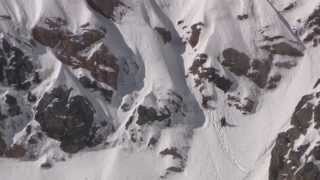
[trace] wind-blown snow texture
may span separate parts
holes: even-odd
[[[320,174],[320,5],[320,0],[0,0],[0,179],[7,180],[156,180],[161,179],[182,180],[320,180]]]

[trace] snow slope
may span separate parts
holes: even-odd
[[[25,179],[30,180],[145,180],[169,179],[176,180],[259,180],[300,179],[317,180],[320,176],[320,169],[304,170],[311,164],[319,166],[317,146],[319,138],[319,130],[317,126],[317,82],[320,76],[319,52],[320,36],[319,0],[304,1],[300,0],[151,0],[31,0],[0,0],[0,99],[0,179],[9,180]],[[283,151],[282,134],[290,139],[290,148]],[[298,116],[300,103],[302,112],[309,104],[313,104],[312,110]],[[307,151],[299,151],[299,147],[309,143]],[[303,100],[307,94],[313,94],[313,99]],[[295,134],[290,133],[290,129],[297,130]],[[300,163],[291,165],[292,160]],[[307,119],[312,112],[312,120]],[[283,152],[289,152],[286,157]]]

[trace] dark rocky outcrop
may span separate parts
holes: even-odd
[[[88,145],[91,139],[90,134],[94,118],[95,111],[92,106],[90,102],[84,97],[79,95],[71,96],[72,89],[68,89],[65,87],[60,87],[53,89],[51,93],[46,93],[37,106],[35,118],[40,124],[43,131],[50,137],[61,141],[61,146],[62,150],[70,153],[74,153],[78,151]]]
[[[243,76],[247,77],[253,81],[258,87],[263,88],[266,86],[269,74],[271,70],[272,60],[273,59],[255,59],[251,60],[251,58],[246,54],[235,49],[231,48],[226,48],[228,49],[223,50],[222,55],[223,59],[222,64],[226,68],[233,73],[238,76]]]
[[[267,88],[270,89],[275,89],[276,88],[278,83],[281,81],[282,77],[280,74],[277,74],[271,77],[270,78],[268,82],[268,84]]]
[[[83,76],[79,78],[80,83],[86,88],[91,90],[94,91],[98,91],[107,102],[111,102],[113,94],[113,91],[111,90],[109,90],[100,86],[99,83],[93,80],[90,80],[87,76]]]
[[[48,169],[52,168],[53,164],[52,166],[52,163],[48,162],[45,162],[43,163],[39,166],[43,169]]]
[[[319,144],[319,142],[312,142],[312,140],[305,139],[304,144],[297,144],[296,140],[306,135],[309,128],[314,128],[318,129],[320,126],[314,125],[316,126],[312,127],[312,120],[313,118],[315,123],[319,117],[319,110],[318,105],[313,105],[314,98],[320,98],[315,96],[315,94],[310,94],[302,97],[300,101],[297,105],[293,114],[291,118],[291,128],[286,131],[279,134],[276,140],[275,145],[272,150],[271,155],[271,160],[269,168],[269,180],[278,180],[282,179],[291,180],[291,179],[298,180],[318,180],[320,177],[320,169],[313,163],[320,160],[320,156],[319,145],[312,147],[309,145],[313,143]],[[310,147],[313,148],[312,151],[308,150]]]
[[[155,109],[151,107],[139,106],[137,110],[138,116],[138,121],[137,119],[136,123],[141,126],[145,124],[150,124],[155,121],[161,121],[166,119],[170,117],[171,114],[170,111],[162,111],[158,113]]]
[[[232,106],[241,111],[243,115],[245,115],[253,113],[256,111],[257,102],[248,97],[242,98],[232,95],[229,94],[227,100],[228,106]]]
[[[319,6],[310,14],[305,23],[305,29],[307,29],[309,30],[307,34],[305,36],[303,40],[304,43],[308,43],[312,42],[313,43],[313,47],[317,47],[320,43],[320,6]]]
[[[274,59],[273,58],[274,55],[288,56],[294,58],[303,56],[303,52],[293,47],[289,44],[285,42],[281,42],[279,43],[274,43],[270,45],[265,45],[261,47],[262,50],[267,51],[268,55],[265,59],[251,59],[248,55],[233,48],[229,48],[225,49],[222,53],[223,61],[221,62],[223,66],[233,73],[238,76],[244,76],[248,78],[254,82],[258,87],[263,88],[272,89],[276,88],[282,78],[281,74],[277,74],[270,78],[270,73],[274,65],[273,64]],[[277,67],[289,69],[296,66],[296,62],[292,60],[287,61],[279,62],[275,63]],[[268,41],[272,42],[278,39],[282,39],[282,36],[276,36],[272,37],[264,36],[264,41]]]
[[[209,102],[215,99],[214,98],[213,96],[206,95],[202,95],[202,104],[201,102],[202,107],[206,108],[207,109],[211,109],[209,108],[213,109],[215,109],[209,105]]]
[[[267,85],[269,74],[271,70],[272,61],[271,59],[267,59],[263,60],[254,59],[251,63],[251,69],[252,71],[247,74],[247,78],[248,76],[252,81],[256,83],[256,85],[260,87],[260,88],[264,88]]]
[[[248,19],[249,15],[248,14],[242,14],[244,15],[239,15],[236,17],[240,20],[243,20]]]
[[[110,86],[115,89],[117,88],[117,83],[119,72],[119,67],[117,63],[117,59],[104,44],[100,45],[91,56],[86,56],[80,53],[85,51],[93,45],[103,39],[106,33],[100,30],[86,28],[77,34],[73,34],[65,28],[66,22],[60,18],[47,18],[45,21],[45,26],[37,26],[33,28],[32,32],[33,38],[43,45],[52,48],[57,58],[63,63],[75,69],[81,68],[89,71],[95,80],[106,84]]]
[[[289,44],[285,42],[279,42],[281,43],[277,43],[270,45],[263,46],[262,49],[269,51],[271,54],[276,55],[284,55],[294,57],[302,57],[304,55],[303,52],[302,52],[296,48],[293,47]]]
[[[179,149],[175,147],[169,147],[171,148],[166,148],[160,152],[160,155],[163,156],[171,156],[171,158],[177,163],[173,165],[172,165],[167,168],[166,169],[165,174],[161,176],[161,179],[164,179],[169,175],[173,173],[180,173],[184,171],[185,167],[185,165],[186,157],[179,152]]]
[[[171,155],[175,160],[175,158],[179,159],[183,159],[182,154],[181,156],[178,152],[178,149],[175,147],[171,147],[173,148],[167,148],[161,151],[160,154],[164,156],[169,155]]]
[[[155,27],[156,32],[162,37],[162,39],[165,44],[171,41],[172,39],[171,32],[165,29],[166,28],[159,27]]]
[[[5,157],[12,158],[21,158],[26,154],[26,150],[22,145],[18,145],[14,144],[14,145],[7,148],[4,154],[5,154]]]
[[[291,10],[296,7],[296,2],[293,2],[291,3],[284,8],[283,11],[287,11]]]
[[[282,39],[285,37],[280,35],[274,36],[270,36],[264,35],[263,38],[264,41],[267,41],[272,42],[277,40]]]
[[[193,48],[198,44],[201,32],[204,25],[203,23],[199,22],[200,23],[193,24],[191,27],[191,35],[189,41],[190,44]]]
[[[194,61],[192,65],[189,69],[189,73],[195,76],[195,80],[196,86],[197,87],[206,82],[213,83],[220,89],[226,93],[231,87],[233,85],[232,81],[223,76],[219,74],[218,70],[212,67],[205,67],[205,63],[207,62],[208,56],[205,54],[199,54]]]
[[[156,138],[152,137],[151,137],[148,142],[148,146],[147,144],[148,147],[152,147],[156,145],[158,141]]]
[[[21,114],[21,111],[19,106],[17,102],[17,99],[13,96],[8,94],[6,95],[6,99],[5,101],[9,108],[8,109],[7,115],[8,114],[10,116],[15,116]]]
[[[224,60],[222,63],[223,66],[227,67],[230,71],[239,76],[244,75],[246,75],[250,67],[250,57],[244,53],[238,51],[238,50],[231,48],[226,48],[222,53]]]
[[[167,167],[167,171],[175,172],[180,173],[178,172],[183,172],[183,168],[179,167],[169,167],[168,169]]]
[[[0,135],[0,156],[3,156],[6,150],[7,146],[5,142]],[[1,132],[0,134],[1,136]]]
[[[320,85],[320,80],[319,78],[313,87],[314,88],[318,87],[319,83]]]
[[[7,15],[0,15],[0,19],[7,20],[12,20],[11,16]]]
[[[90,7],[94,10],[107,18],[112,19],[113,19],[114,11],[116,7],[120,6],[124,6],[124,4],[119,0],[86,0],[86,1]]]
[[[320,178],[320,173],[319,169],[317,165],[311,162],[308,163],[296,173],[296,180],[319,180]]]
[[[25,55],[23,51],[20,49],[16,47],[11,45],[9,41],[4,38],[2,38],[2,48],[0,48],[0,83],[4,84],[5,85],[14,87],[19,90],[25,90],[29,89],[33,82],[29,79],[32,79],[34,69],[33,65],[29,57]]]

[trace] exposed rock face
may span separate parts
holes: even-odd
[[[198,44],[202,28],[204,25],[203,23],[199,22],[200,23],[193,24],[191,27],[191,35],[189,41],[190,44],[193,48]]]
[[[79,78],[80,83],[86,88],[91,90],[94,91],[98,91],[107,102],[111,102],[113,94],[113,91],[111,90],[106,89],[102,87],[101,86],[97,81],[91,80],[87,77],[85,76],[83,76]]]
[[[0,156],[3,156],[5,152],[7,147],[6,148],[6,144],[2,138],[0,136]]]
[[[164,155],[169,155],[173,156],[173,158],[183,159],[183,158],[178,152],[177,148],[173,147],[174,148],[167,148],[160,152],[161,155],[166,156]]]
[[[272,54],[285,55],[293,57],[299,57],[303,56],[303,53],[299,50],[293,47],[289,44],[285,42],[279,42],[281,43],[276,43],[271,45],[271,46],[268,45],[263,47],[263,49],[264,49],[271,52]]]
[[[249,15],[247,14],[242,14],[244,15],[239,15],[236,17],[240,20],[244,20],[248,19]]]
[[[247,55],[237,50],[232,48],[228,48],[223,51],[222,54],[223,59],[222,64],[224,66],[233,73],[238,76],[245,76],[252,80],[258,87],[263,88],[272,89],[276,88],[278,84],[282,78],[281,74],[276,74],[270,77],[271,71],[274,67],[277,67],[289,69],[296,66],[296,61],[295,63],[294,58],[301,57],[304,55],[302,51],[283,41],[279,42],[273,42],[277,39],[282,39],[282,36],[268,37],[265,36],[263,40],[267,42],[271,41],[272,43],[269,45],[260,46],[261,50],[262,50],[268,53],[267,57],[263,59],[252,59]],[[288,61],[278,62],[273,65],[274,59],[274,55],[286,56],[292,58]]]
[[[19,90],[25,90],[29,89],[32,83],[33,76],[35,76],[35,70],[31,61],[29,57],[25,55],[23,51],[16,47],[11,45],[5,38],[2,38],[2,48],[0,48],[0,81],[3,85],[10,86],[14,87]]]
[[[250,67],[250,58],[244,53],[242,53],[232,48],[228,48],[223,51],[222,54],[224,58],[224,60],[222,63],[222,65],[226,66],[229,70],[239,76],[242,75],[246,75]]]
[[[294,8],[295,8],[297,4],[296,5],[296,1],[291,3],[282,10],[284,11],[289,11]]]
[[[305,42],[303,43],[308,43],[312,42],[313,47],[317,47],[320,43],[320,6],[318,6],[311,14],[307,19],[307,20],[305,23],[305,27],[308,31],[309,30],[306,34],[303,40]]]
[[[108,18],[113,18],[115,8],[119,6],[123,6],[124,4],[119,0],[86,0],[88,4],[91,8],[99,13],[104,16]]]
[[[248,97],[242,98],[236,96],[230,95],[228,95],[227,102],[230,107],[232,106],[236,108],[237,109],[243,113],[241,114],[247,115],[245,114],[250,114],[255,112],[257,104],[258,103]]]
[[[5,153],[5,156],[11,158],[19,158],[23,157],[26,153],[26,149],[21,145],[14,145],[11,147],[9,147]]]
[[[230,89],[232,85],[232,81],[221,75],[220,75],[218,70],[212,67],[205,67],[205,65],[209,57],[205,54],[199,54],[194,61],[192,65],[189,69],[189,73],[196,77],[194,79],[197,88],[198,87],[203,88],[205,82],[213,83],[220,89],[225,92],[226,92]]]
[[[270,84],[270,79],[268,83],[269,72],[270,74],[272,64],[272,60],[270,59],[265,59],[261,60],[255,59],[251,62],[251,67],[252,71],[248,73],[248,77],[254,82],[261,88],[263,88],[268,84]],[[277,85],[278,81],[277,81],[273,84]]]
[[[180,173],[184,171],[185,165],[185,157],[184,157],[180,154],[178,149],[175,147],[170,147],[172,148],[167,148],[161,151],[160,154],[162,156],[170,156],[178,162],[177,165],[168,167],[166,170],[165,174],[162,176],[160,177],[165,178],[172,173]]]
[[[231,48],[227,48],[229,49],[225,49],[222,53],[223,58],[222,65],[226,67],[229,71],[233,72],[235,75],[240,76],[245,76],[252,80],[258,86],[261,88],[265,87],[267,83],[269,74],[271,69],[272,59],[262,59],[264,60],[255,59],[251,60],[251,58],[246,54],[238,51],[238,50]]]
[[[27,50],[20,47],[22,42],[4,34],[0,39],[0,84],[1,88],[0,97],[0,156],[3,156],[13,158],[22,158],[26,153],[24,146],[17,144],[13,144],[13,136],[24,128],[29,121],[31,121],[31,108],[29,103],[23,98],[30,90],[33,86],[38,85],[41,81],[36,64],[31,57],[27,56]]]
[[[64,87],[57,87],[59,88],[53,89],[51,93],[46,93],[39,103],[37,108],[37,112],[35,118],[40,124],[43,131],[50,137],[61,141],[61,148],[67,152],[74,153],[78,151],[88,145],[89,141],[91,140],[90,133],[91,130],[95,112],[91,104],[85,97],[77,95],[75,96],[71,96],[72,89],[67,89]]]
[[[46,27],[37,26],[33,29],[32,34],[35,40],[36,40],[43,45],[52,48],[55,53],[57,57],[61,62],[74,68],[75,70],[80,68],[88,70],[94,78],[98,81],[106,84],[110,86],[115,89],[117,88],[117,83],[119,72],[119,67],[117,63],[117,59],[109,50],[105,45],[100,42],[104,36],[104,32],[100,30],[90,29],[86,29],[82,30],[79,34],[74,34],[67,30],[65,26],[67,22],[60,18],[47,18],[45,21]],[[96,46],[97,50],[90,56],[83,55],[84,54]]]
[[[6,104],[9,106],[8,113],[9,116],[15,116],[21,114],[21,111],[19,106],[15,97],[8,94],[6,96]]]
[[[135,122],[139,125],[143,125],[148,123],[149,124],[155,121],[161,121],[170,117],[170,111],[166,112],[160,112],[160,115],[158,115],[157,111],[151,107],[149,108],[143,106],[139,106],[137,111],[139,116],[137,122]]]
[[[183,102],[183,98],[179,95],[174,92],[168,92],[168,99],[163,99],[160,101],[161,103],[166,102],[164,106],[147,106],[141,105],[136,109],[135,113],[135,117],[130,118],[129,121],[131,123],[126,123],[128,128],[135,118],[136,119],[135,123],[139,126],[156,126],[154,123],[159,122],[165,126],[163,127],[170,126],[171,126],[172,121],[172,117],[177,115],[177,114],[183,117],[185,114],[184,115]],[[179,123],[181,122],[176,122]]]
[[[275,145],[272,151],[272,155],[269,170],[269,180],[277,180],[284,179],[289,180],[293,179],[298,180],[318,180],[320,177],[320,169],[316,166],[316,161],[320,160],[319,151],[320,148],[319,143],[320,142],[313,138],[309,139],[307,137],[313,131],[318,131],[320,124],[319,116],[320,112],[320,104],[314,104],[314,100],[319,98],[319,92],[309,94],[302,97],[300,101],[296,107],[294,112],[291,118],[291,125],[292,127],[285,132],[280,133],[277,138]],[[305,143],[299,144],[298,139],[303,139]]]
[[[159,34],[162,38],[162,39],[165,44],[171,41],[172,37],[171,36],[171,32],[165,29],[166,28],[159,27],[155,27],[155,29]]]
[[[161,135],[161,131],[165,129],[175,128],[185,123],[187,114],[188,114],[184,100],[179,94],[173,91],[169,91],[164,98],[160,98],[153,94],[149,94],[146,98],[144,102],[134,110],[132,115],[127,121],[125,125],[126,131],[128,134],[126,138],[131,143],[135,146],[142,147],[147,147],[151,149],[158,147]],[[161,178],[164,178],[173,173],[183,172],[185,165],[187,157],[188,148],[180,145],[176,146],[174,145],[164,148],[158,153],[162,156],[160,157],[168,159],[168,166],[164,170],[164,172]],[[158,98],[155,104],[151,105],[147,105],[143,103],[149,102],[152,98]],[[177,136],[182,134],[176,133]],[[191,131],[185,130],[189,133]]]

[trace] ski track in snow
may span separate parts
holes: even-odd
[[[248,173],[248,171],[235,156],[231,148],[230,149],[230,144],[229,144],[225,134],[223,131],[223,128],[220,126],[219,121],[215,121],[214,118],[213,112],[209,112],[208,115],[209,118],[213,125],[215,132],[218,138],[219,145],[223,150],[229,158],[234,165],[240,170],[245,173]]]

